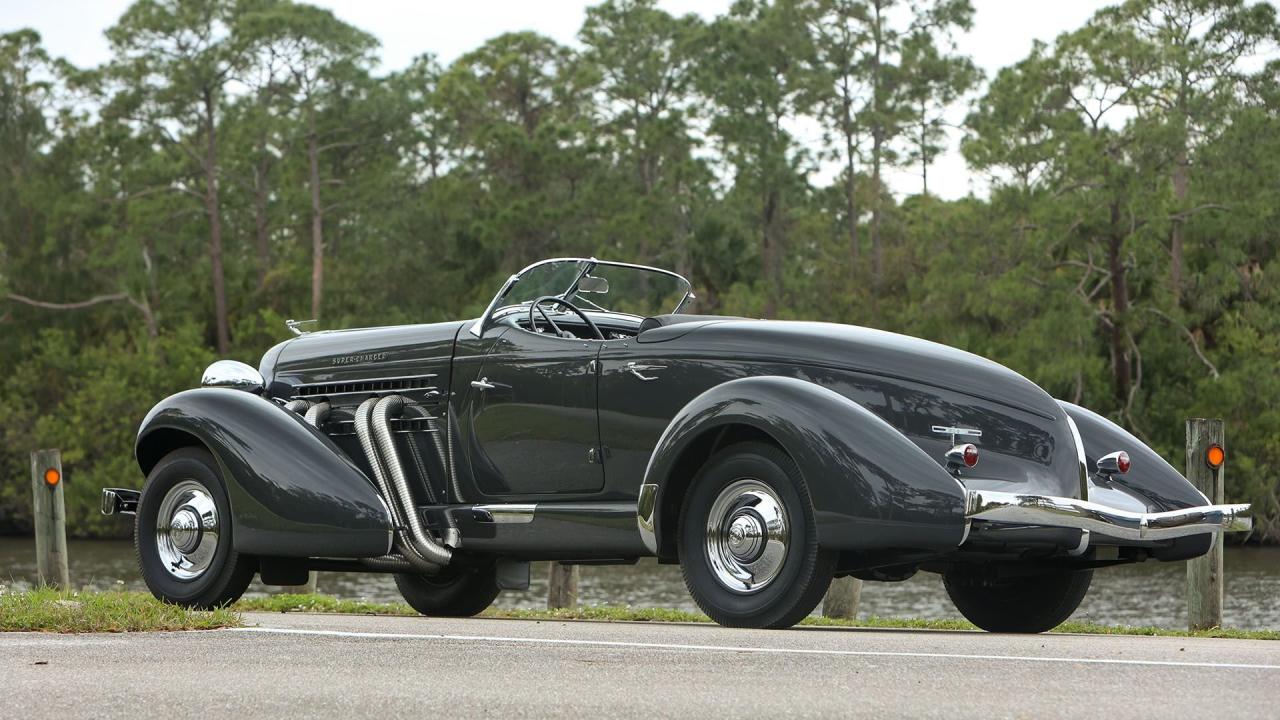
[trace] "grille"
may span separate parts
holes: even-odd
[[[295,388],[292,398],[297,399],[389,392],[435,389],[431,382],[436,376],[435,374],[386,378],[357,380],[300,385]]]

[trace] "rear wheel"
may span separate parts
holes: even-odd
[[[970,621],[980,628],[992,632],[1021,633],[1038,633],[1048,631],[1068,619],[1081,603],[1089,588],[1093,571],[1088,570],[1009,578],[998,578],[973,566],[956,566],[944,573],[944,586],[957,609]]]
[[[408,574],[396,574],[395,581],[405,601],[416,611],[426,616],[459,617],[474,616],[489,607],[500,592],[496,577],[496,566],[491,565],[481,568],[460,568],[453,566],[445,568],[440,574],[431,576]]]
[[[135,520],[135,548],[143,579],[154,596],[161,600],[193,609],[209,609],[226,605],[238,599],[250,584],[257,567],[255,558],[241,555],[233,549],[230,507],[214,457],[204,448],[182,448],[165,456],[151,471],[141,493]]]
[[[687,588],[698,606],[717,623],[730,627],[786,628],[800,621],[814,609],[831,582],[836,554],[819,547],[811,500],[796,464],[776,446],[753,442],[734,445],[716,454],[700,471],[683,504],[680,521],[678,552]]]

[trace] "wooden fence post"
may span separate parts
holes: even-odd
[[[30,455],[32,474],[33,506],[37,560],[38,578],[40,584],[65,589],[70,588],[65,527],[64,481],[59,449],[33,451]]]
[[[822,607],[822,613],[824,617],[835,618],[854,619],[857,614],[862,586],[862,580],[852,577],[842,577],[833,580],[823,600]]]
[[[557,561],[550,562],[547,609],[576,608],[578,603],[578,584],[580,573],[578,565],[563,565]]]
[[[1187,561],[1187,595],[1188,623],[1191,630],[1214,628],[1222,625],[1224,590],[1222,533],[1214,533],[1209,554]],[[1224,428],[1222,419],[1205,419],[1193,418],[1186,421],[1186,478],[1214,504],[1224,504],[1224,477],[1225,463],[1216,468],[1210,467],[1206,460],[1206,452],[1210,446],[1215,445],[1225,448]]]

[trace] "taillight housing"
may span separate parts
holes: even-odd
[[[1097,472],[1105,476],[1128,473],[1131,467],[1131,459],[1125,451],[1116,451],[1102,457],[1097,462]]]
[[[979,452],[977,446],[971,443],[967,443],[954,446],[945,454],[949,465],[955,468],[964,467],[972,468],[977,465],[979,458]]]

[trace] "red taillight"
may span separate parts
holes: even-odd
[[[1131,466],[1131,462],[1129,457],[1126,452],[1120,451],[1117,455],[1117,467],[1120,473],[1123,474],[1128,472]]]
[[[961,466],[966,467],[973,468],[978,462],[979,457],[978,448],[973,444],[954,445],[946,454],[947,467],[954,471],[958,471]]]

